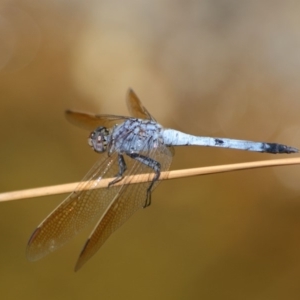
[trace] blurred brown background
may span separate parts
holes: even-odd
[[[64,120],[63,111],[68,108],[98,113],[127,114],[124,99],[128,87],[132,87],[152,114],[165,126],[194,134],[279,142],[299,147],[300,77],[300,5],[299,1],[243,1],[233,0],[171,1],[97,0],[83,1],[47,0],[16,1],[2,0],[0,7],[0,105],[1,166],[0,177],[1,192],[79,181],[99,157],[86,144],[88,133],[74,127]],[[65,196],[56,196],[1,203],[0,216],[1,247],[0,264],[1,299],[273,299],[300,299],[300,174],[299,167],[284,167],[215,175],[164,182],[155,191],[151,207],[138,213],[113,235],[92,260],[76,274],[72,269],[89,231],[85,231],[65,247],[41,261],[30,263],[25,259],[25,247],[32,230]],[[196,147],[177,149],[172,169],[176,169],[275,158],[271,155]]]

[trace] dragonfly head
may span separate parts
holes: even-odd
[[[106,151],[107,149],[108,140],[109,132],[106,127],[98,127],[92,132],[91,133],[88,139],[88,144],[95,150],[93,151],[99,152],[101,153]]]

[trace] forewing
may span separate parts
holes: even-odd
[[[95,254],[111,234],[127,221],[131,215],[139,209],[144,207],[147,194],[146,195],[150,182],[136,184],[124,185],[121,192],[117,195],[117,194],[104,213],[87,241],[80,255],[75,268],[76,271],[88,260]],[[146,155],[161,163],[161,171],[165,171],[169,169],[172,158],[172,154],[168,147],[162,146],[154,149]],[[137,163],[135,162],[125,175],[136,174],[153,174],[153,170],[141,163]],[[123,178],[125,184],[129,182],[128,177]],[[154,186],[154,189],[159,182],[157,181]]]
[[[118,165],[117,152],[108,157],[105,153],[83,179],[74,192],[69,195],[37,228],[32,235],[28,243],[27,250],[27,258],[32,261],[39,259],[60,247],[73,237],[88,224],[99,219],[114,198],[117,193],[121,190],[121,186],[117,186],[112,189],[108,188],[96,189],[91,189],[98,186],[102,178],[108,178],[113,177],[117,174],[119,169]],[[81,191],[82,188],[88,188],[88,190]]]
[[[125,120],[129,118],[124,116],[108,115],[94,115],[90,114],[68,110],[65,113],[66,119],[72,124],[84,129],[91,131],[100,126],[103,126],[109,128],[113,127],[114,125],[119,124],[125,121]]]
[[[126,101],[127,107],[131,116],[135,118],[142,119],[147,119],[155,121],[154,117],[153,117],[143,105],[135,93],[132,89],[129,89],[127,94]]]

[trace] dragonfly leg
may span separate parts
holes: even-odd
[[[118,156],[118,160],[119,170],[118,174],[115,175],[115,179],[111,181],[108,185],[108,188],[112,185],[119,181],[123,179],[123,175],[127,168],[124,158],[122,154],[119,154]]]
[[[151,191],[153,186],[155,182],[159,179],[160,175],[161,166],[159,162],[152,159],[146,156],[135,153],[129,153],[128,156],[138,161],[151,168],[155,173],[155,175],[148,188],[147,191],[146,202],[145,200],[144,208],[145,208],[151,204]]]

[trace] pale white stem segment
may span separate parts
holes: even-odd
[[[300,164],[300,157],[298,158],[293,158],[268,160],[252,162],[231,164],[196,168],[191,169],[177,170],[165,172],[162,172],[159,180],[164,180],[195,176],[210,174],[212,174],[257,168],[277,166],[295,165]],[[73,183],[37,188],[29,189],[4,193],[0,193],[0,202],[29,198],[53,195],[73,192],[79,183],[80,182]],[[141,174],[130,176],[132,178],[126,182],[130,184],[134,184],[153,180],[151,176]],[[108,184],[114,179],[109,177],[108,179],[104,179],[98,184],[97,188],[107,188]],[[122,181],[113,184],[116,185],[123,185]]]

